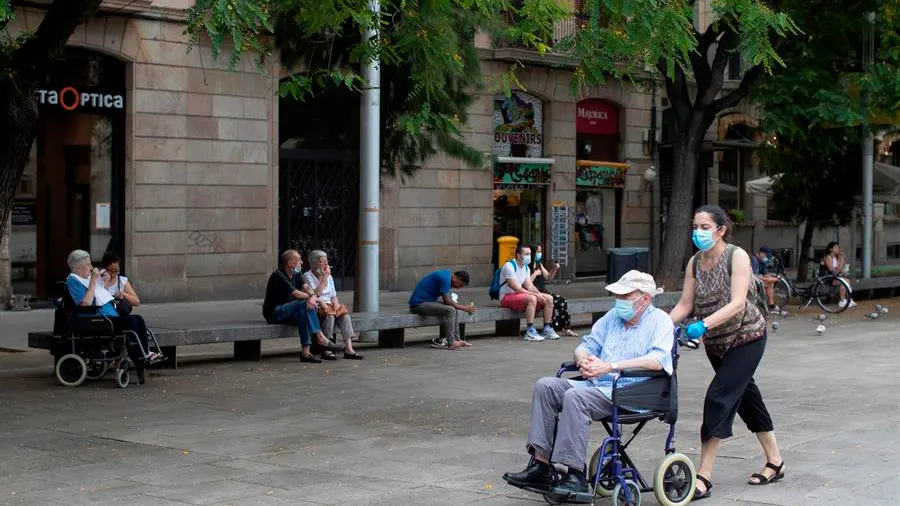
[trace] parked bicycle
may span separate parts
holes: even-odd
[[[774,303],[781,308],[785,308],[792,297],[806,298],[805,303],[801,303],[800,308],[805,310],[814,300],[821,309],[832,314],[840,313],[849,307],[852,299],[852,290],[848,281],[840,275],[830,274],[817,274],[812,282],[800,284],[791,282],[784,274],[777,274],[778,280],[774,286]],[[842,290],[847,296],[846,300],[841,299]]]

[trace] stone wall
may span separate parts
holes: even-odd
[[[273,82],[249,61],[241,61],[234,70],[227,69],[227,53],[215,61],[207,44],[188,51],[182,22],[121,17],[101,13],[76,31],[69,44],[103,52],[128,62],[127,87],[125,269],[146,301],[243,298],[260,296],[276,257],[277,189],[277,102]],[[8,29],[13,32],[36,29],[43,15],[37,10],[20,10]]]
[[[382,217],[382,288],[404,290],[413,287],[420,277],[437,268],[463,268],[471,274],[473,286],[485,286],[489,284],[493,269],[491,262],[493,236],[492,167],[474,169],[443,154],[429,160],[424,168],[407,181],[386,183],[382,193],[384,211]],[[651,101],[649,91],[618,83],[587,90],[577,99],[570,94],[570,71],[531,67],[519,71],[518,77],[527,92],[544,100],[544,157],[554,159],[549,201],[567,200],[574,218],[575,184],[575,113],[577,100],[588,98],[603,98],[618,104],[623,118],[621,126],[620,158],[632,165],[626,180],[620,228],[622,246],[650,246],[649,208],[652,195],[643,182],[642,173],[651,164],[642,141],[642,134],[649,129]],[[484,153],[491,153],[493,144],[493,92],[487,92],[480,95],[471,108],[465,135],[470,146]],[[486,76],[504,71],[506,63],[485,61],[483,70]],[[549,215],[545,225],[549,234]]]

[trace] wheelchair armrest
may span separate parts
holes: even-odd
[[[579,371],[579,369],[575,362],[569,361],[561,364],[560,368],[557,372],[556,377],[562,377],[562,375],[568,372],[572,372]]]
[[[664,370],[653,370],[637,368],[631,368],[620,371],[620,377],[647,377],[651,378],[656,377],[667,377],[670,375]]]

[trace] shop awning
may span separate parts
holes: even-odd
[[[778,176],[774,178],[767,176],[763,176],[763,177],[751,180],[745,182],[745,193],[763,196],[771,196],[774,192],[772,187]]]
[[[549,158],[503,157],[497,157],[494,167],[494,183],[496,187],[511,188],[520,185],[549,185],[551,180],[551,166],[555,163],[555,159]]]
[[[625,178],[626,172],[631,168],[630,164],[625,163],[589,160],[576,160],[576,186],[621,188],[625,186]]]

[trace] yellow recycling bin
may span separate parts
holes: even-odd
[[[502,236],[497,239],[497,243],[499,244],[498,263],[501,266],[514,257],[519,240],[517,237],[511,236]]]

